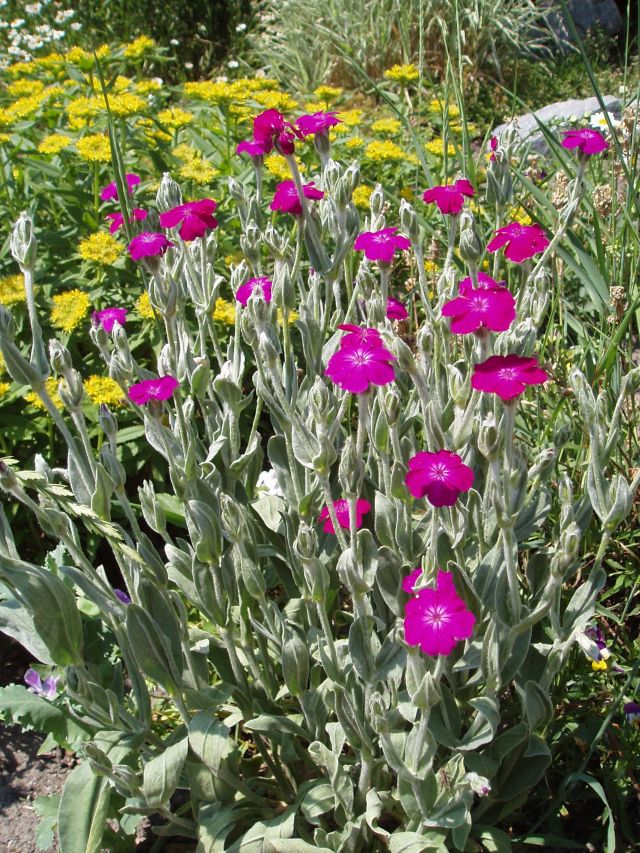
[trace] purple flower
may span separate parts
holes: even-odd
[[[540,368],[536,357],[524,357],[513,354],[505,356],[492,356],[483,362],[475,365],[471,380],[471,386],[476,390],[497,394],[504,401],[509,401],[523,393],[527,386],[546,382],[549,378],[548,374]]]
[[[118,588],[114,588],[113,592],[118,600],[125,605],[131,604],[131,599],[128,594],[124,591]]]
[[[58,677],[49,676],[43,681],[38,673],[30,667],[24,675],[24,680],[28,687],[29,691],[46,699],[51,700],[55,697],[57,690]]]
[[[445,303],[442,309],[442,316],[452,317],[450,330],[455,334],[465,334],[476,331],[482,327],[499,333],[508,329],[516,316],[515,299],[503,283],[499,283],[485,273],[479,272],[478,277],[479,287],[474,289],[471,278],[466,278],[459,283],[459,296]]]
[[[462,179],[457,181],[452,185],[446,185],[436,186],[426,190],[423,195],[423,199],[425,203],[436,203],[441,213],[446,214],[459,214],[464,204],[464,197],[473,197],[475,193],[474,189],[470,182],[466,179]]]
[[[336,112],[328,112],[321,111],[311,114],[304,115],[297,119],[296,123],[303,137],[318,134],[326,134],[330,128],[342,122],[337,117]]]
[[[185,241],[192,241],[199,237],[203,237],[207,231],[215,229],[219,223],[212,215],[217,207],[217,202],[212,199],[202,199],[198,201],[185,203],[160,214],[159,221],[162,228],[173,228],[182,223],[178,235]]]
[[[627,702],[623,707],[624,714],[627,722],[636,726],[640,726],[640,704],[633,702]]]
[[[520,263],[543,251],[549,244],[549,240],[540,226],[536,224],[529,226],[514,222],[497,230],[494,237],[487,246],[487,251],[492,253],[506,245],[505,257],[516,263]]]
[[[113,327],[116,322],[123,327],[126,321],[127,310],[123,308],[113,307],[103,309],[94,311],[92,315],[92,320],[95,325],[101,325],[105,332],[111,333]]]
[[[246,307],[251,296],[255,291],[259,291],[266,302],[270,302],[272,297],[272,281],[266,277],[259,277],[251,279],[237,289],[236,294],[236,300]]]
[[[376,232],[365,232],[359,235],[354,244],[355,251],[364,251],[367,260],[383,262],[388,264],[392,262],[394,253],[398,249],[404,250],[410,248],[410,239],[396,234],[398,229],[394,227],[380,230]]]
[[[114,181],[101,190],[100,199],[103,201],[118,199],[117,183]],[[140,178],[137,174],[127,173],[125,178],[129,193],[133,193],[133,188],[140,183]]]
[[[166,375],[155,379],[144,380],[131,386],[128,391],[129,397],[134,404],[143,405],[152,400],[166,400],[171,398],[179,383],[177,379],[170,375]]]
[[[329,360],[325,372],[336,385],[352,393],[364,393],[368,391],[371,384],[381,386],[394,381],[395,377],[393,366],[390,362],[397,357],[380,344],[371,344],[356,342],[351,343],[348,339],[356,336],[346,335],[347,341]]]
[[[398,300],[390,296],[387,301],[386,313],[387,319],[401,321],[407,319],[409,315],[407,310],[403,304]]]
[[[248,140],[243,140],[237,145],[236,150],[237,154],[246,153],[253,158],[257,158],[262,157],[270,152],[271,148],[265,145],[265,143]]]
[[[294,215],[302,215],[302,208],[296,187],[293,180],[287,180],[278,184],[275,191],[274,197],[270,205],[271,210],[277,210]],[[315,187],[314,182],[303,185],[303,193],[306,198],[318,200],[324,198],[324,193]]]
[[[163,255],[169,247],[176,245],[170,241],[164,234],[156,232],[143,232],[132,239],[128,246],[129,254],[133,260],[139,260],[145,257]]]
[[[402,580],[402,590],[407,593],[412,595],[415,584],[418,580],[422,574],[422,567],[418,567]]]
[[[563,132],[562,146],[568,149],[578,148],[582,155],[591,156],[600,153],[608,149],[609,144],[602,134],[596,130],[588,128],[569,130]]]
[[[340,344],[340,348],[351,347],[357,344],[368,346],[383,346],[382,336],[377,329],[368,327],[362,327],[351,324],[340,324],[338,328],[349,333],[342,337]]]
[[[124,225],[124,215],[120,212],[113,212],[106,215],[105,219],[112,221],[109,229],[111,234],[115,233]],[[130,221],[138,221],[146,219],[148,212],[139,208],[133,208]]]
[[[434,506],[454,506],[460,494],[469,491],[474,481],[474,475],[472,469],[463,462],[460,456],[448,450],[442,450],[435,452],[419,452],[408,461],[408,472],[405,477],[405,482],[410,493],[417,498],[427,497],[428,501]]]
[[[339,525],[346,530],[350,529],[349,512],[349,505],[347,500],[341,499],[333,503]],[[371,510],[371,504],[364,499],[358,498],[356,504],[356,526],[359,530],[362,524],[363,516]],[[335,534],[334,524],[329,516],[329,510],[326,505],[322,510],[317,522],[324,521],[323,532]]]
[[[254,132],[254,142],[262,146],[264,153],[269,153],[275,146],[282,155],[293,154],[295,149],[294,141],[296,136],[300,137],[300,132],[289,122],[285,120],[283,115],[274,108],[264,111],[254,118],[253,126]]]
[[[476,618],[456,592],[452,574],[438,570],[436,589],[423,589],[409,599],[405,607],[404,632],[406,644],[420,647],[424,654],[433,656],[441,654],[449,655],[459,641],[469,638],[472,634]]]

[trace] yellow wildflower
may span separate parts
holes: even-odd
[[[353,191],[352,200],[356,207],[365,210],[369,210],[369,203],[371,194],[373,191],[371,187],[364,185],[360,185]]]
[[[376,140],[368,144],[364,154],[371,160],[378,162],[397,162],[409,160],[409,155],[395,143],[388,140],[380,141]]]
[[[31,63],[23,62],[18,62],[9,66],[6,70],[11,76],[16,77],[20,76],[21,74],[30,73],[33,71],[33,67]]]
[[[117,93],[121,93],[125,91],[133,84],[133,80],[125,75],[118,75],[115,80],[113,84],[113,90]]]
[[[213,104],[220,105],[227,105],[239,100],[245,99],[248,94],[243,88],[235,83],[204,81],[190,82],[185,83],[184,88],[185,93],[194,97],[199,98]]]
[[[162,86],[158,79],[149,79],[140,81],[135,84],[135,89],[138,94],[143,95],[147,95],[161,90]]]
[[[62,134],[54,133],[43,138],[38,146],[38,152],[45,154],[57,154],[64,149],[68,147],[72,144],[72,140],[68,137]]]
[[[78,247],[78,252],[82,259],[88,261],[92,261],[102,265],[111,265],[115,263],[121,255],[122,249],[121,244],[110,234],[106,232],[96,232],[81,241]]]
[[[426,259],[424,265],[425,271],[429,274],[434,274],[438,272],[438,266],[436,262],[432,260]]]
[[[104,102],[99,98],[95,96],[90,98],[84,97],[77,98],[69,102],[66,107],[66,111],[69,122],[69,126],[73,129],[79,129],[91,124],[93,119],[104,109]]]
[[[135,307],[139,315],[144,319],[154,319],[154,312],[150,302],[148,291],[144,291],[137,299]]]
[[[144,99],[133,93],[124,92],[116,95],[111,95],[108,100],[110,112],[117,117],[126,117],[136,115],[146,110],[147,104]]]
[[[92,134],[79,139],[76,143],[76,149],[80,157],[89,162],[111,162],[111,151],[109,139],[106,135],[100,134]]]
[[[304,108],[309,113],[324,111],[328,110],[328,103],[325,101],[314,101],[305,103]]]
[[[38,80],[30,79],[17,79],[7,85],[7,92],[13,97],[19,97],[31,95],[36,95],[40,93],[44,90],[44,83]]]
[[[402,65],[394,65],[383,73],[385,78],[405,85],[415,81],[419,78],[419,70],[413,64],[406,64]]]
[[[6,395],[6,394],[9,390],[11,386],[10,382],[1,381],[0,384],[0,398]]]
[[[608,668],[607,662],[604,660],[593,660],[591,664],[593,671],[606,671]]]
[[[337,118],[341,120],[347,127],[357,126],[361,122],[363,115],[363,111],[359,109],[349,109],[337,113]]]
[[[326,85],[321,85],[315,89],[313,94],[317,97],[329,101],[337,98],[343,94],[343,89],[338,87],[334,87]]]
[[[231,104],[229,107],[229,113],[237,118],[238,122],[248,123],[253,121],[254,110],[246,106],[238,104]]]
[[[11,134],[5,133],[0,133],[0,144],[3,144],[10,141],[11,137]]]
[[[82,321],[88,312],[90,305],[90,301],[87,294],[77,289],[75,289],[52,296],[53,306],[51,313],[51,324],[67,332],[73,331]]]
[[[49,102],[61,96],[65,95],[65,91],[64,87],[57,84],[46,87],[44,94]]]
[[[7,306],[20,302],[26,301],[26,296],[24,286],[24,279],[22,274],[13,274],[0,279],[0,304]]]
[[[414,199],[414,190],[410,187],[402,187],[399,192],[400,197],[410,202]]]
[[[299,317],[298,311],[290,310],[288,317],[288,325],[292,325]],[[282,309],[278,307],[277,312],[277,321],[279,325],[283,325],[283,316]]]
[[[3,108],[0,108],[0,127],[7,127],[11,126],[14,122],[13,117],[9,114],[7,110]]]
[[[221,322],[228,325],[234,325],[236,313],[234,304],[226,299],[218,298],[214,306],[213,317],[214,321]]]
[[[365,144],[363,139],[360,137],[353,137],[345,141],[345,147],[349,149],[354,149],[361,148]]]
[[[7,115],[12,119],[17,120],[29,117],[38,110],[45,99],[44,95],[42,93],[20,98],[11,104],[6,110]]]
[[[167,127],[176,129],[187,125],[192,122],[194,117],[193,114],[178,107],[170,107],[159,112],[157,115],[158,120]]]
[[[91,402],[97,405],[105,404],[111,407],[117,407],[123,405],[126,398],[120,387],[115,380],[109,377],[104,377],[96,375],[92,375],[83,381],[85,391]]]
[[[147,53],[154,49],[156,45],[153,39],[145,35],[141,35],[133,41],[128,44],[124,47],[124,56],[130,59],[138,59],[143,57]]]
[[[173,153],[176,158],[184,162],[192,162],[200,159],[200,152],[194,147],[183,142],[174,149]]]
[[[45,56],[34,58],[33,61],[34,64],[51,71],[55,71],[59,70],[64,62],[64,58],[63,55],[57,52],[53,52]]]
[[[519,224],[528,226],[532,224],[532,219],[522,207],[511,207],[508,214],[510,221],[515,222],[516,220]]]
[[[391,118],[383,118],[374,122],[371,126],[373,132],[387,134],[397,134],[402,129],[402,124],[399,120]]]
[[[297,103],[295,99],[286,93],[268,90],[256,93],[251,98],[266,109],[275,109],[284,112],[293,110],[297,108]]]
[[[58,392],[59,380],[54,377],[49,377],[45,382],[45,388],[56,409],[61,410],[64,406]],[[41,410],[46,411],[46,408],[38,395],[33,391],[31,391],[25,395],[25,400],[30,404]]]
[[[179,175],[187,180],[191,180],[200,185],[209,184],[220,172],[209,163],[201,159],[195,159],[184,163],[184,164],[179,170]]]
[[[264,164],[268,172],[273,175],[281,181],[291,179],[291,174],[285,158],[281,155],[276,153],[273,153],[264,159]],[[299,164],[301,167],[303,164]]]
[[[437,138],[429,141],[425,143],[425,149],[436,156],[444,157],[444,140],[441,138]],[[455,148],[450,142],[447,147],[447,152],[448,156],[455,156]]]

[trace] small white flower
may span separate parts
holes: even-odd
[[[245,23],[241,23],[237,25],[235,29],[237,33],[242,33],[246,31],[247,29],[247,24]]]
[[[152,82],[156,83],[158,85],[162,86],[163,84],[163,78],[159,77],[154,77],[153,79],[152,77]]]
[[[25,19],[18,18],[18,19],[13,20],[11,23],[11,27],[15,29],[19,28],[20,27],[25,24]]]
[[[276,473],[272,468],[267,471],[262,471],[258,477],[257,488],[267,492],[267,494],[280,497],[283,497],[283,493],[279,486]]]
[[[195,67],[194,66],[192,62],[185,62],[184,64],[184,68],[187,70],[191,70]]]
[[[614,128],[620,126],[620,121],[615,118],[611,113],[599,112],[592,115],[590,119],[590,124],[592,128],[608,131],[607,115]]]
[[[24,9],[26,13],[31,15],[35,15],[39,14],[42,9],[42,5],[39,1],[34,3],[25,5]]]
[[[178,46],[179,44],[179,40],[174,38],[172,38],[169,42],[170,45],[173,46]]]
[[[231,69],[237,69],[239,66],[239,62],[235,60],[232,60],[227,63],[227,67]]]
[[[70,25],[70,29],[73,31],[78,31],[82,29],[82,24],[79,22],[72,22]]]

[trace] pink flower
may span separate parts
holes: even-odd
[[[349,519],[349,507],[348,500],[341,499],[333,503],[339,525],[347,530],[350,528]],[[356,503],[356,526],[359,530],[362,524],[363,515],[367,513],[371,510],[371,506],[369,502],[359,498]],[[322,510],[317,522],[325,521],[323,527],[323,531],[327,533],[335,533],[334,526],[329,516],[329,510],[326,505]]]
[[[411,594],[416,583],[422,574],[422,567],[418,567],[402,580],[402,590],[409,594]]]
[[[325,372],[336,385],[352,393],[364,393],[369,390],[370,384],[381,386],[392,382],[395,377],[393,367],[389,362],[397,358],[379,343],[374,344],[349,340],[353,335],[347,335],[343,341],[341,347],[329,360]]]
[[[546,372],[539,367],[537,357],[524,357],[511,354],[506,356],[492,356],[485,361],[475,365],[471,381],[472,388],[489,393],[495,393],[504,401],[510,400],[520,395],[528,385],[542,384],[550,378]]]
[[[489,147],[492,153],[489,158],[491,162],[496,160],[495,153],[494,153],[498,146],[499,142],[498,137],[492,136],[489,143]]]
[[[408,601],[405,608],[404,633],[407,644],[420,647],[424,654],[433,656],[441,654],[447,655],[452,652],[457,642],[469,638],[472,634],[476,618],[456,592],[452,574],[438,570],[436,589],[422,589]]]
[[[328,112],[320,111],[308,115],[304,115],[297,119],[296,123],[303,137],[318,134],[326,134],[329,129],[342,122],[337,117],[336,112]]]
[[[600,153],[608,149],[609,144],[602,134],[596,130],[588,128],[569,130],[563,132],[562,146],[568,149],[578,148],[583,155],[590,156]]]
[[[106,215],[105,219],[112,221],[109,229],[111,234],[115,233],[124,225],[124,218],[122,212],[114,212]],[[146,219],[148,212],[139,208],[133,208],[130,221],[138,221]]]
[[[117,185],[115,181],[103,188],[100,194],[100,199],[103,201],[118,199]],[[133,188],[140,183],[140,178],[138,175],[131,173],[127,173],[125,178],[129,193],[133,193]]]
[[[375,328],[361,327],[351,324],[342,324],[337,327],[349,333],[343,336],[340,342],[340,348],[350,347],[357,344],[368,346],[382,346],[383,343],[381,333]]]
[[[409,315],[407,310],[401,302],[390,296],[387,301],[386,313],[387,319],[401,321],[407,319]]]
[[[123,308],[113,307],[103,309],[94,311],[92,315],[92,320],[95,325],[101,325],[105,332],[111,333],[113,327],[116,322],[123,327],[126,321],[127,310]]]
[[[236,150],[237,154],[246,153],[253,158],[261,157],[269,153],[272,148],[272,145],[270,148],[263,143],[249,140],[243,140],[237,145]]]
[[[168,240],[164,234],[156,232],[143,232],[132,239],[128,246],[129,253],[133,260],[139,260],[145,257],[163,255],[169,247],[176,245]]]
[[[155,379],[144,380],[131,386],[128,391],[129,397],[134,404],[143,405],[152,400],[166,400],[172,397],[175,390],[179,385],[178,379],[170,375],[166,375]]]
[[[506,245],[505,256],[515,263],[520,263],[543,251],[549,244],[549,240],[540,226],[536,224],[529,226],[514,222],[497,230],[495,236],[487,246],[487,251],[494,252]]]
[[[463,463],[461,457],[447,449],[435,452],[420,452],[411,458],[408,463],[409,470],[405,478],[405,482],[410,493],[417,498],[426,497],[431,504],[438,507],[445,506],[453,506],[461,493],[468,492],[474,481],[474,475],[472,469]]]
[[[358,251],[364,251],[366,259],[374,261],[379,261],[385,263],[391,263],[396,249],[404,250],[410,248],[410,239],[396,234],[397,228],[393,227],[380,230],[376,232],[365,232],[359,235],[354,244],[354,249]]]
[[[507,330],[516,316],[515,299],[503,283],[499,283],[485,273],[478,273],[479,287],[474,289],[471,278],[466,278],[459,283],[459,296],[445,303],[442,309],[443,316],[452,317],[451,330],[454,334],[465,334],[476,331],[482,327],[498,332]]]
[[[50,701],[54,699],[56,695],[59,678],[55,676],[48,676],[43,681],[38,673],[30,667],[24,675],[24,680],[27,685],[29,691],[37,695],[41,696]]]
[[[235,297],[245,308],[250,297],[256,290],[260,292],[266,302],[270,302],[272,297],[272,281],[266,277],[260,277],[251,279],[237,289]]]
[[[182,224],[178,233],[181,238],[186,241],[191,241],[199,237],[203,237],[207,231],[215,229],[219,223],[212,215],[218,204],[212,199],[203,199],[193,202],[185,203],[160,214],[159,220],[162,227],[167,228],[176,227],[180,222]]]
[[[270,209],[277,210],[294,215],[302,215],[302,208],[295,184],[293,180],[287,180],[278,184],[275,191],[274,197],[270,205]],[[320,199],[324,198],[324,193],[315,187],[314,182],[303,185],[303,192],[305,197],[311,199]]]
[[[423,195],[423,199],[425,203],[436,203],[441,213],[446,214],[458,214],[461,210],[464,204],[464,196],[473,197],[475,193],[474,189],[470,182],[466,179],[457,180],[453,185],[446,185],[436,186],[426,190]]]
[[[300,132],[291,123],[286,121],[281,113],[274,109],[264,111],[254,118],[253,126],[254,132],[254,142],[260,144],[264,149],[264,153],[268,153],[273,149],[274,145],[281,154],[291,154],[295,151],[294,141],[296,136],[300,137]]]

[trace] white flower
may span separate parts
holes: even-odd
[[[70,29],[73,31],[78,31],[82,29],[82,24],[79,22],[72,22],[70,25]]]
[[[590,124],[592,128],[608,131],[607,115],[613,128],[620,126],[620,121],[615,118],[611,113],[599,112],[592,115],[590,119]]]
[[[272,468],[267,471],[262,471],[258,477],[257,488],[267,492],[267,494],[280,497],[284,496],[279,486],[276,474]]]
[[[25,5],[24,9],[26,13],[31,15],[35,15],[39,14],[42,8],[42,5],[39,1],[34,3]]]
[[[245,23],[241,23],[237,25],[235,29],[237,33],[242,33],[246,31],[247,29],[247,24]]]
[[[195,67],[194,66],[192,62],[185,62],[184,64],[184,68],[187,70],[191,70]]]
[[[239,66],[239,62],[235,60],[232,60],[227,63],[227,67],[231,69],[237,69]]]
[[[75,12],[72,8],[67,10],[59,10],[56,15],[54,21],[59,24],[64,23],[68,20],[74,16]]]
[[[178,46],[180,42],[179,41],[179,40],[174,38],[170,40],[169,44],[172,46]]]
[[[13,20],[11,23],[11,27],[14,28],[18,28],[25,24],[25,19],[18,18],[18,19]]]
[[[486,777],[481,776],[474,772],[469,772],[463,777],[463,781],[466,781],[474,792],[481,797],[489,794],[491,790],[491,786],[489,781]]]

